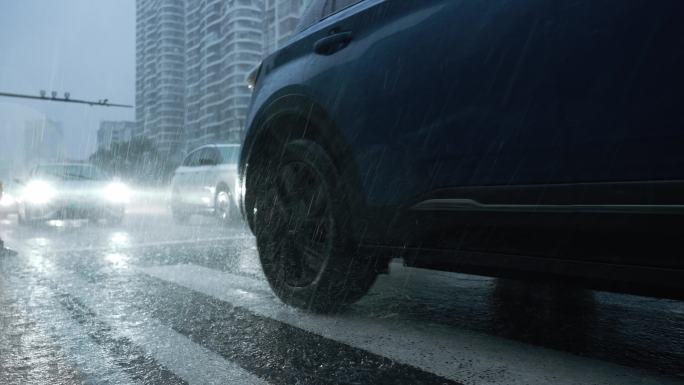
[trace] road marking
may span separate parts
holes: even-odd
[[[63,287],[69,294],[80,299],[117,333],[131,340],[138,345],[142,347],[159,362],[190,384],[207,385],[215,384],[268,385],[269,383],[250,373],[234,363],[203,347],[151,317],[143,311],[124,302],[121,298],[117,299],[100,286],[87,283],[74,274],[64,273],[62,279],[71,283]]]
[[[108,352],[94,342],[83,332],[83,328],[62,308],[50,290],[41,285],[34,285],[21,278],[13,277],[6,277],[10,285],[5,286],[4,291],[13,286],[14,296],[22,301],[27,307],[29,317],[36,322],[36,328],[45,332],[66,353],[65,358],[84,378],[84,383],[122,385],[135,383],[123,370],[110,360]]]
[[[322,336],[274,319],[258,315],[246,309],[190,289],[146,275],[136,275],[126,283],[131,289],[125,300],[136,306],[148,309],[155,318],[204,347],[213,351],[268,381],[279,384],[322,385],[357,384],[386,384],[463,385],[409,365],[402,364],[385,357]]]
[[[86,383],[103,384],[131,384],[135,382],[106,358],[111,358],[106,349],[89,338],[87,330],[74,319],[84,312],[92,311],[86,322],[92,323],[105,322],[117,336],[132,341],[135,345],[119,347],[130,354],[138,347],[142,348],[155,360],[189,384],[208,385],[214,384],[269,385],[269,383],[243,369],[238,365],[205,348],[146,314],[143,310],[126,303],[127,297],[116,297],[107,286],[88,283],[75,272],[63,270],[48,261],[46,257],[34,254],[30,258],[29,265],[42,266],[49,263],[49,269],[38,269],[31,279],[48,279],[56,290],[81,301],[88,308],[71,311],[60,305],[60,299],[49,287],[22,279],[14,278],[16,288],[30,288],[42,291],[42,297],[23,291],[21,295],[33,301],[40,300],[37,312],[41,321],[39,329],[50,331],[54,322],[60,327],[56,337],[59,344],[70,348],[66,355],[77,369],[93,380]],[[143,382],[152,384],[158,381],[166,385],[164,378],[154,378]],[[125,368],[140,370],[140,359]],[[75,351],[70,343],[79,348]],[[108,378],[118,376],[110,382]],[[72,343],[77,338],[78,344]]]
[[[228,241],[243,240],[254,238],[251,236],[244,235],[246,236],[223,237],[196,239],[169,241],[144,242],[123,246],[102,246],[84,247],[48,249],[49,253],[54,254],[59,253],[101,251],[126,250],[164,246],[180,245],[205,246],[200,244]],[[13,239],[8,237],[8,244],[14,245],[20,243]]]
[[[644,372],[618,365],[580,357],[567,353],[529,345],[493,336],[433,324],[417,323],[403,320],[372,318],[351,314],[332,316],[313,315],[285,306],[274,297],[265,281],[250,278],[191,264],[183,264],[141,268],[137,271],[158,279],[176,284],[246,309],[258,315],[270,318],[330,339],[386,357],[400,363],[407,364],[449,379],[467,384],[568,384],[606,384],[637,385],[656,384],[660,385],[681,383],[672,379],[654,376]]]
[[[17,299],[16,291],[25,289],[10,288],[10,284],[0,278],[2,289],[0,293],[0,327],[2,342],[0,346],[0,384],[18,384],[30,382],[36,384],[75,384],[83,382],[83,377],[67,358],[67,353],[51,338],[47,334],[41,324],[32,319],[27,312],[29,307],[26,302]]]

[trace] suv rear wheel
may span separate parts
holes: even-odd
[[[331,159],[322,147],[309,140],[295,140],[284,144],[282,151],[273,151],[274,157],[265,169],[270,172],[256,188],[255,230],[260,260],[267,279],[272,289],[283,302],[293,306],[316,312],[332,312],[359,299],[369,290],[377,275],[372,258],[359,255],[351,236],[350,211],[340,185],[339,173]]]
[[[229,191],[226,187],[219,187],[216,191],[214,209],[217,218],[222,225],[226,226],[232,224],[235,220],[235,216],[237,212],[232,202],[232,198]]]

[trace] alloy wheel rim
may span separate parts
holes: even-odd
[[[305,287],[315,282],[326,266],[333,247],[334,223],[332,219],[329,190],[318,172],[311,166],[303,162],[293,162],[282,166],[267,195],[270,209],[267,226],[268,240],[271,251],[267,265],[277,273],[278,281],[292,287]]]
[[[223,221],[229,220],[230,216],[230,198],[228,193],[224,191],[221,191],[217,194],[216,203],[218,213],[218,217]]]

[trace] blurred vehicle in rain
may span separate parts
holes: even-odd
[[[93,165],[82,163],[50,163],[36,166],[30,171],[27,180],[18,180],[22,185],[20,195],[17,196],[18,206],[18,223],[23,224],[33,224],[50,220],[61,219],[87,219],[93,222],[103,219],[112,224],[119,224],[124,219],[126,204],[130,201],[131,191],[127,185],[110,177]]]
[[[171,208],[173,217],[176,222],[185,223],[194,214],[215,216],[223,224],[229,224],[240,218],[235,201],[237,180],[237,161],[240,149],[240,145],[230,144],[210,144],[198,148],[189,153],[175,172],[171,182]]]
[[[263,269],[274,292],[287,304],[317,311],[330,311],[359,299],[387,266],[388,257],[402,257],[408,266],[508,277],[562,281],[600,289],[684,298],[684,260],[680,256],[684,210],[684,23],[684,2],[674,0],[617,2],[607,1],[439,1],[313,0],[291,42],[271,55],[247,79],[253,94],[239,166],[242,211],[256,237]]]
[[[10,182],[0,182],[2,185],[3,195],[2,193],[0,197],[0,219],[5,218],[11,214],[16,214],[18,211],[18,206],[17,201],[15,197],[16,189]]]

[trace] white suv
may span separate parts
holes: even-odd
[[[237,162],[241,146],[233,144],[210,144],[196,149],[188,154],[181,165],[176,171],[172,180],[171,207],[174,220],[180,223],[186,222],[192,214],[214,215],[224,224],[230,223],[240,216],[236,208],[235,191],[237,176]]]

